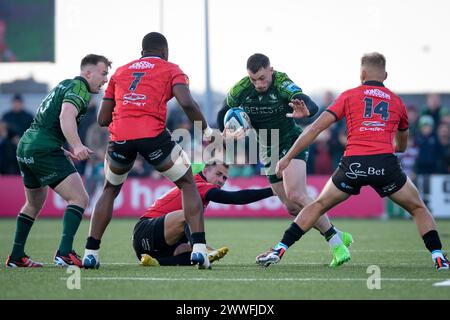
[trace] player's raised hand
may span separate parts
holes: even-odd
[[[298,118],[298,119],[307,117],[311,114],[310,113],[304,101],[302,100],[297,99],[293,99],[289,104],[293,109],[293,113],[290,113],[286,114],[286,117]]]
[[[283,172],[288,166],[290,162],[290,160],[285,157],[284,157],[278,161],[276,167],[275,171],[278,178],[282,178]]]
[[[71,153],[73,158],[81,161],[84,160],[86,160],[90,158],[90,155],[94,153],[92,150],[85,146],[81,144],[74,147],[72,152]]]

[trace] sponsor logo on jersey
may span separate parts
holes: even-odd
[[[365,126],[379,127],[383,127],[387,124],[377,121],[366,121],[362,122],[362,125]]]
[[[348,171],[344,174],[350,179],[357,179],[357,177],[379,176],[384,176],[385,174],[385,168],[379,169],[372,167],[368,167],[367,170],[360,170],[361,166],[363,166],[359,163],[355,162],[356,163],[350,163]]]
[[[147,61],[140,61],[133,63],[130,67],[129,65],[128,69],[150,69],[154,68],[155,65]]]
[[[132,104],[139,106],[143,106],[147,103],[145,102],[147,98],[146,95],[142,94],[132,93],[128,93],[123,96],[123,105]]]
[[[384,192],[389,192],[396,188],[396,186],[397,188],[396,183],[393,183],[389,185],[383,187],[382,190]]]
[[[292,83],[285,88],[290,92],[292,92],[301,91],[300,87],[299,87],[294,83]]]
[[[390,100],[391,99],[390,95],[384,92],[379,89],[368,89],[364,91],[364,95],[371,96],[386,99]]]
[[[385,129],[378,127],[360,127],[359,131],[362,132],[367,131],[380,132],[385,131]]]

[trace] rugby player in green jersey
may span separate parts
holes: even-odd
[[[259,149],[260,159],[264,166],[270,183],[274,192],[284,204],[290,214],[296,216],[301,209],[313,201],[307,193],[306,174],[306,163],[308,156],[308,148],[297,154],[283,173],[283,178],[278,178],[275,173],[275,166],[278,160],[284,156],[302,132],[301,128],[295,123],[294,118],[301,118],[314,115],[318,110],[317,106],[285,73],[274,71],[267,56],[258,53],[248,57],[247,68],[248,75],[241,80],[231,89],[227,95],[224,107],[219,111],[217,122],[226,137],[239,139],[244,136],[243,131],[239,130],[235,133],[228,132],[223,123],[224,116],[228,109],[234,107],[242,107],[249,117],[252,127],[256,130]],[[323,215],[314,227],[319,230],[329,243],[333,257],[330,266],[337,266],[350,259],[348,251],[344,246],[348,247],[354,241],[349,233],[337,231],[331,223],[327,215]]]
[[[83,185],[82,180],[69,157],[78,160],[84,160],[88,159],[92,151],[81,143],[77,130],[77,125],[85,115],[92,93],[96,94],[107,81],[108,70],[111,66],[111,62],[104,56],[90,54],[81,59],[81,67],[80,76],[60,82],[41,103],[30,127],[23,135],[18,145],[17,152],[17,158],[25,188],[26,201],[18,216],[15,236],[12,251],[6,262],[6,267],[42,267],[42,264],[32,260],[25,253],[24,248],[30,230],[36,218],[39,214],[46,200],[49,186],[68,203],[64,213],[62,234],[59,247],[54,256],[53,260],[56,265],[63,266],[73,265],[82,267],[81,260],[72,247],[74,238],[89,200],[88,195]],[[66,140],[70,146],[70,151],[62,148]]]

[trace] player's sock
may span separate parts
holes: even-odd
[[[185,252],[175,256],[163,257],[156,258],[161,266],[168,266],[183,265],[183,266],[187,265],[191,265],[191,259],[190,261],[191,253],[192,252]]]
[[[424,237],[422,237],[426,247],[431,253],[434,251],[439,250],[439,252],[442,248],[442,245],[437,231],[436,230],[432,230],[422,236]]]
[[[305,233],[295,222],[293,222],[290,227],[286,230],[282,239],[280,242],[289,248],[292,245],[302,237]]]
[[[28,235],[33,224],[35,219],[23,213],[20,213],[17,218],[16,227],[16,231],[11,255],[11,259],[17,260],[25,256],[24,248]]]
[[[94,250],[99,250],[100,248],[100,246],[101,240],[98,240],[90,236],[87,239],[85,248],[87,249]]]
[[[191,234],[192,242],[193,245],[198,244],[206,244],[205,236],[205,232],[196,232]]]
[[[441,250],[434,250],[432,253],[432,260],[434,261],[438,258],[444,259],[445,258]]]
[[[338,232],[337,231],[334,227],[333,225],[332,225],[329,230],[326,231],[323,235],[331,247],[334,247],[343,243]]]
[[[72,249],[74,237],[76,233],[81,222],[83,213],[84,213],[84,209],[78,206],[74,205],[68,205],[64,213],[63,224],[63,228],[60,245],[59,247],[59,251],[61,255],[65,255],[69,253]]]

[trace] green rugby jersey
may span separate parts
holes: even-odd
[[[269,147],[272,145],[270,138],[272,129],[279,129],[279,144],[283,145],[291,142],[293,137],[297,137],[303,131],[295,122],[293,118],[286,117],[286,113],[291,113],[293,110],[288,104],[296,94],[302,93],[302,91],[285,73],[274,71],[271,85],[267,91],[263,93],[257,92],[254,86],[251,82],[248,76],[239,81],[227,94],[226,102],[229,107],[237,107],[241,106],[248,115],[250,119],[252,127],[257,131],[259,139],[260,145]],[[267,129],[267,145],[261,139],[261,129]]]
[[[30,128],[26,131],[21,139],[21,144],[33,144],[28,147],[39,149],[45,148],[52,149],[59,149],[66,140],[61,129],[59,116],[60,116],[62,105],[65,101],[72,104],[77,108],[78,112],[76,120],[78,124],[85,115],[91,96],[89,92],[89,83],[82,77],[76,77],[73,79],[68,79],[61,82],[52,90],[42,102],[39,107]]]

